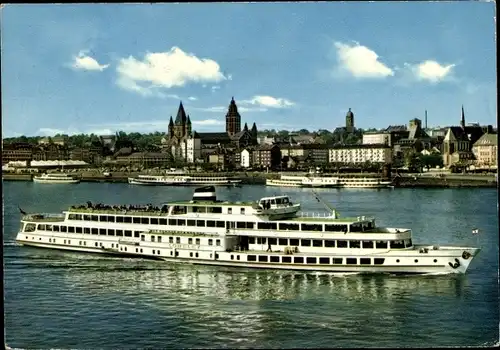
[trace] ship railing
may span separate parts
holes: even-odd
[[[330,213],[318,212],[302,212],[302,211],[297,213],[297,217],[314,218],[325,218],[332,217],[332,214]]]
[[[35,220],[42,220],[55,221],[59,221],[64,220],[65,216],[65,214],[59,213],[29,213],[31,214],[26,214],[22,216],[22,220],[28,220],[26,221]]]

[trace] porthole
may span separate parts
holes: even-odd
[[[191,251],[190,253],[190,257],[193,257],[193,253]]]
[[[27,237],[26,235],[26,239],[29,239],[28,235]]]
[[[234,258],[234,256],[232,255],[230,257],[232,261]]]
[[[198,258],[199,256],[199,254],[197,253],[195,253],[195,257]]]
[[[414,262],[417,263],[418,263],[418,259],[415,259]]]
[[[401,261],[398,259],[395,261],[398,263]]]
[[[160,255],[160,250],[159,251],[158,249],[157,254]]]
[[[171,257],[173,254],[173,252],[171,250],[170,253]]]
[[[437,263],[437,259],[434,259],[434,263]]]
[[[240,260],[240,256],[238,255],[236,256],[237,260]]]

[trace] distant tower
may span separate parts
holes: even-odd
[[[461,116],[461,120],[460,125],[462,128],[463,130],[465,127],[465,119],[464,108],[462,104]]]
[[[175,120],[174,129],[175,136],[179,137],[177,138],[182,138],[185,134],[186,130],[187,118],[182,102],[180,102],[177,115]]]
[[[425,129],[429,128],[428,127],[427,120],[427,110],[425,110]]]
[[[190,136],[192,131],[192,125],[189,114],[187,117],[187,121],[185,127],[185,136]]]
[[[257,128],[255,122],[254,122],[250,132],[252,136],[252,137],[256,142],[258,134]]]
[[[346,115],[346,131],[350,133],[352,133],[354,130],[354,115],[350,107],[349,110]]]
[[[226,131],[230,136],[240,132],[241,130],[241,117],[238,112],[237,107],[234,100],[234,97],[232,97],[226,116]]]
[[[174,135],[174,124],[172,116],[170,116],[170,121],[168,127],[168,135],[169,139],[173,137]]]
[[[246,122],[243,129],[243,130],[247,132],[249,131],[248,128],[248,126]]]

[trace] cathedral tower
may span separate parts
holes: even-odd
[[[226,132],[231,136],[241,131],[241,117],[239,114],[233,97],[231,100],[226,117]]]

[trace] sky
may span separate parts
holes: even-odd
[[[459,125],[463,104],[467,122],[496,125],[496,67],[494,2],[462,2],[384,2],[234,3],[151,4],[5,5],[1,11],[1,38],[2,136],[51,136],[57,133],[76,134],[83,133],[112,134],[118,131],[147,133],[157,131],[166,132],[170,116],[175,117],[181,100],[193,124],[193,130],[201,132],[224,131],[226,112],[233,95],[244,125],[256,123],[258,129],[297,130],[333,129],[345,125],[345,116],[350,107],[354,114],[356,127],[367,129],[406,124],[415,117],[423,121],[427,109],[429,127]]]

